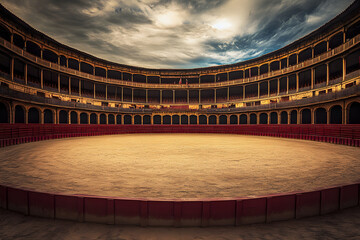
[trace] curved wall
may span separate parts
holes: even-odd
[[[179,199],[167,200],[118,198],[81,195],[65,195],[53,193],[44,193],[5,186],[0,186],[0,207],[27,215],[56,219],[113,224],[148,226],[202,227],[211,226],[235,226],[244,224],[261,223],[301,218],[326,214],[346,208],[359,206],[360,182],[346,185],[336,186],[304,192],[296,192],[265,196],[221,199],[199,199],[185,200]],[[282,127],[276,126],[176,126],[92,126],[86,125],[82,126],[60,125],[5,124],[0,126],[1,146],[5,146],[27,142],[66,137],[86,136],[107,134],[156,132],[179,133],[219,133],[242,134],[283,137],[322,141],[360,147],[360,125],[340,125],[336,126],[314,125],[307,125]]]
[[[256,59],[230,65],[189,70],[183,69],[172,70],[144,69],[107,62],[61,44],[32,28],[2,7],[0,8],[1,16],[0,20],[1,24],[0,52],[1,62],[0,70],[2,77],[1,84],[17,91],[41,95],[47,98],[56,98],[66,102],[79,102],[90,105],[111,107],[123,109],[136,108],[147,108],[158,111],[165,107],[170,109],[179,107],[196,110],[215,108],[246,108],[260,105],[271,106],[271,104],[297,100],[342,91],[347,88],[359,84],[360,66],[359,60],[360,50],[360,43],[359,27],[360,23],[359,2],[355,1],[350,7],[331,21],[312,33],[285,47]]]

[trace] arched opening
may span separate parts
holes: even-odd
[[[327,113],[325,109],[323,108],[317,108],[315,112],[315,124],[326,124],[327,122]]]
[[[210,117],[209,115],[209,124],[213,125],[216,124],[217,120],[216,121],[216,116],[215,115],[211,115]]]
[[[28,110],[28,123],[40,123],[40,121],[39,110],[36,108],[33,107]]]
[[[8,109],[4,103],[0,102],[0,123],[9,123],[9,114]]]
[[[330,124],[342,124],[342,107],[338,105],[333,106],[330,110]]]
[[[132,124],[132,119],[131,115],[125,115],[124,118],[124,124]]]
[[[298,56],[298,63],[300,63],[312,58],[312,48],[310,47],[300,52]]]
[[[227,116],[225,115],[221,115],[219,118],[219,124],[223,124],[221,125],[227,124]]]
[[[76,59],[68,58],[68,68],[74,69],[75,70],[79,70],[79,63]]]
[[[88,114],[86,113],[81,113],[80,116],[80,124],[88,124]]]
[[[19,35],[15,33],[13,35],[13,44],[21,49],[24,49],[25,43],[25,42],[22,36]]]
[[[314,47],[314,57],[315,57],[327,51],[327,43],[328,42],[324,41],[318,44]]]
[[[95,68],[95,75],[97,76],[104,77],[105,79],[106,75],[106,70],[104,68],[96,67]]]
[[[283,124],[287,124],[288,122],[288,113],[286,111],[282,111],[280,115],[280,123]]]
[[[68,112],[64,110],[60,110],[59,113],[59,124],[67,124],[68,122]]]
[[[347,29],[346,34],[346,39],[348,40],[356,36],[360,33],[360,21],[358,21],[352,25]]]
[[[45,109],[44,112],[44,123],[46,124],[50,124],[54,123],[53,120],[53,111],[49,110],[50,109]]]
[[[240,117],[240,124],[247,124],[247,115],[245,114],[241,114]]]
[[[230,118],[230,124],[238,124],[238,116],[236,115],[231,115]]]
[[[257,115],[255,113],[251,113],[253,114],[250,114],[250,124],[257,124]]]
[[[342,43],[343,45],[344,36],[343,38],[344,33],[342,32],[340,32],[338,33],[332,37],[329,41],[329,48],[332,49],[333,49],[341,45]]]
[[[41,48],[35,43],[31,41],[27,41],[26,44],[26,51],[38,57],[41,57]]]
[[[15,123],[25,123],[25,111],[23,107],[19,105],[18,104],[15,108]]]
[[[280,69],[280,61],[273,61],[275,62],[271,62],[270,65],[270,71],[275,71]]]
[[[71,125],[72,124],[77,124],[78,122],[78,114],[76,112],[72,111],[70,114]],[[86,116],[83,115],[83,120],[86,121],[82,124],[87,124],[87,115],[84,113]]]
[[[61,55],[60,56],[60,65],[63,66],[67,67],[67,58],[65,56]]]
[[[301,111],[301,123],[304,124],[311,124],[311,110],[309,109],[305,109]]]
[[[108,124],[115,124],[115,118],[113,114],[109,114],[108,117]]]
[[[134,124],[137,125],[141,125],[142,121],[141,120],[141,116],[139,115],[135,115],[134,118]]]
[[[122,115],[117,115],[116,118],[116,124],[122,124]]]
[[[10,42],[11,40],[11,33],[8,28],[2,25],[0,25],[0,37],[1,37],[7,41]]]
[[[268,73],[269,69],[269,65],[267,64],[263,64],[265,65],[261,65],[260,68],[260,75],[267,73]]]
[[[352,102],[349,108],[349,118],[348,123],[351,124],[360,124],[360,103],[358,102]]]
[[[359,58],[360,54],[360,50],[358,50],[346,56],[346,74],[348,74],[355,71],[360,69],[360,60]]]
[[[94,69],[92,65],[89,64],[84,62],[80,62],[80,71],[86,73],[93,75],[93,73]]]
[[[97,124],[98,123],[97,120],[97,114],[93,113],[91,113],[90,116],[90,124]]]
[[[292,110],[290,114],[290,124],[297,124],[297,111],[296,110]]]
[[[186,115],[181,115],[181,125],[187,125],[188,123],[188,116]]]
[[[155,115],[153,118],[153,124],[161,124],[161,116],[159,115]]]
[[[180,124],[180,119],[179,115],[173,115],[172,118],[172,124],[176,125]]]
[[[278,124],[278,114],[276,112],[272,112],[270,115],[270,124]]]
[[[167,115],[163,116],[163,124],[171,124],[171,116],[170,115]]]
[[[106,115],[105,114],[101,114],[100,117],[100,124],[106,124]]]
[[[207,123],[207,117],[204,115],[200,115],[199,118],[199,124],[204,125],[208,124]]]
[[[195,125],[197,124],[197,116],[195,115],[191,115],[190,118],[190,124]]]
[[[0,72],[7,73],[5,74],[10,74],[10,71],[11,59],[7,54],[0,52]]]
[[[43,54],[43,59],[54,63],[58,63],[58,55],[52,51],[48,49],[44,49]]]
[[[143,118],[143,124],[151,124],[151,119],[150,115],[144,115]]]
[[[267,124],[268,122],[268,115],[265,113],[261,113],[260,115],[260,119],[259,120],[260,124]]]

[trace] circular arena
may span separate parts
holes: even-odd
[[[55,219],[123,225],[188,227],[227,226],[288,220],[321,215],[359,206],[360,198],[360,50],[360,1],[354,1],[346,10],[321,27],[289,45],[260,57],[233,64],[193,69],[149,69],[110,62],[69,47],[36,30],[0,5],[0,207],[26,215]]]

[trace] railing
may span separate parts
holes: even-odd
[[[292,66],[279,70],[268,73],[258,76],[247,78],[215,83],[193,84],[159,84],[139,83],[120,80],[115,80],[92,75],[68,68],[61,66],[58,64],[46,61],[31,54],[21,49],[2,38],[0,38],[0,44],[10,50],[27,59],[37,63],[42,66],[46,67],[79,77],[99,82],[120,85],[132,87],[147,88],[163,88],[182,89],[205,88],[213,88],[218,87],[235,85],[237,84],[253,82],[273,77],[277,77],[281,75],[296,71],[309,66],[316,64],[332,57],[346,51],[356,45],[360,42],[360,36],[359,34],[345,43],[332,50],[322,54],[316,57],[303,62],[296,65]]]
[[[264,105],[242,107],[238,108],[222,108],[200,109],[192,110],[202,113],[239,113],[251,111],[258,111],[265,110],[286,108],[303,106],[321,103],[321,102],[334,101],[352,96],[360,96],[360,85],[354,85],[354,86],[338,91],[308,98],[277,103],[272,103]],[[42,104],[53,105],[61,107],[83,109],[87,110],[106,111],[120,113],[150,113],[160,111],[156,109],[147,109],[149,108],[136,109],[113,107],[91,105],[77,102],[62,101],[58,99],[51,99],[16,91],[0,85],[0,96],[3,96],[12,99],[27,101]],[[161,111],[193,111],[190,109],[174,109],[171,108],[167,109],[161,109]]]

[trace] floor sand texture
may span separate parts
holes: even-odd
[[[221,134],[126,134],[120,135],[71,138],[36,142],[7,147],[0,149],[0,184],[15,187],[39,191],[66,194],[80,194],[132,198],[178,199],[239,197],[298,191],[306,191],[346,183],[351,183],[360,180],[360,148],[310,141],[267,137]]]

